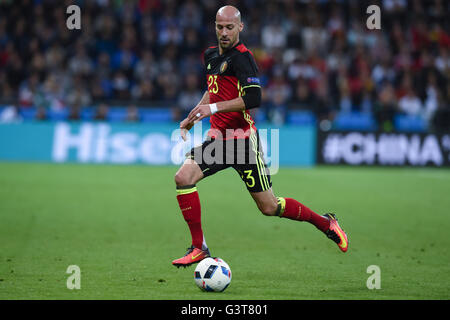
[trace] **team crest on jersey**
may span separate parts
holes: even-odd
[[[225,61],[221,64],[220,68],[220,72],[221,74],[224,73],[227,68],[228,64],[227,61]]]

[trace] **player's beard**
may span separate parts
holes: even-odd
[[[227,42],[225,42],[225,43],[221,41],[223,39],[219,38],[218,37],[219,46],[220,46],[222,50],[226,50],[230,49],[235,41],[233,39],[227,38]]]

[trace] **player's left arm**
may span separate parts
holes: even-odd
[[[218,102],[214,104],[204,104],[196,106],[190,113],[188,117],[191,121],[198,121],[217,112],[226,112],[241,111],[259,107],[261,100],[261,91],[260,82],[258,76],[258,70],[255,61],[248,51],[244,53],[236,55],[233,62],[234,71],[244,92],[242,96],[230,100]]]

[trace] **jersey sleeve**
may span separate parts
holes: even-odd
[[[247,52],[237,54],[234,58],[233,64],[234,72],[236,76],[239,81],[240,85],[243,90],[248,89],[246,88],[256,87],[260,88],[260,81],[258,73],[258,69],[255,60],[248,50]]]

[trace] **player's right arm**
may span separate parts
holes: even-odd
[[[188,116],[187,118],[186,117],[180,124],[180,130],[181,136],[184,141],[186,141],[186,132],[189,131],[198,120],[196,121],[190,120]],[[210,100],[209,94],[208,90],[206,90],[202,98],[196,107],[192,108],[194,109],[198,106],[200,105],[209,104]]]

